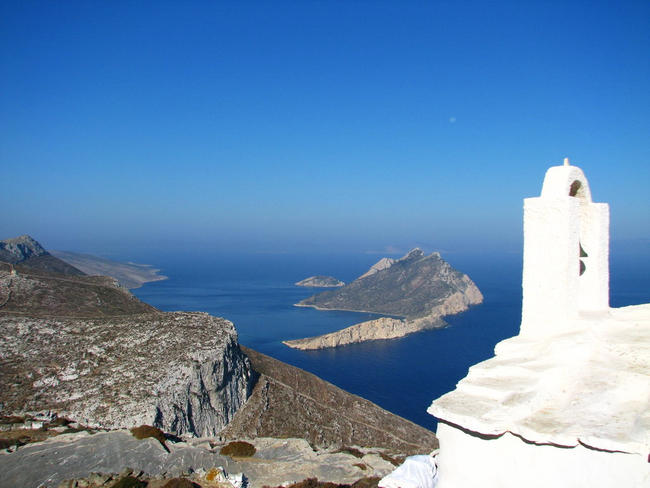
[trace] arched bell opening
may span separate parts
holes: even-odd
[[[569,196],[574,197],[585,198],[585,193],[584,186],[581,181],[577,180],[575,180],[570,186],[569,192]]]

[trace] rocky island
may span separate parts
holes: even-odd
[[[369,271],[347,285],[337,290],[323,292],[299,302],[296,306],[311,307],[321,310],[341,310],[376,313],[391,316],[360,323],[332,333],[310,338],[283,341],[290,347],[301,349],[319,349],[372,340],[397,338],[417,331],[446,326],[443,317],[465,311],[469,306],[481,303],[483,299],[482,294],[469,277],[453,268],[436,253],[426,255],[417,247],[398,260],[384,258],[371,267]]]
[[[300,281],[295,283],[296,286],[309,287],[320,287],[324,288],[331,287],[340,287],[345,285],[345,283],[335,278],[330,276],[316,275],[317,276],[312,276]]]
[[[410,454],[428,452],[438,446],[433,433],[299,369],[240,346],[232,322],[200,312],[162,312],[142,302],[110,277],[89,276],[51,255],[32,239],[25,236],[3,241],[0,252],[0,391],[4,392],[0,401],[0,454],[0,486],[57,487],[64,479],[83,479],[82,486],[109,486],[115,479],[144,475],[165,478],[193,473],[194,486],[211,487],[218,466],[245,472],[251,488],[318,477],[322,480],[350,484],[358,479],[385,475],[394,468],[394,460]],[[245,440],[257,448],[256,463],[237,462],[219,453],[226,443]],[[127,431],[143,424],[158,430],[161,442],[151,439],[138,440]],[[89,482],[90,478],[103,480],[100,485]]]

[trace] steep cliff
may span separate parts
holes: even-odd
[[[239,348],[234,327],[230,322],[201,313],[182,313],[178,312],[136,315],[96,319],[40,318],[0,314],[0,323],[3,333],[0,343],[0,387],[3,391],[2,414],[50,411],[85,424],[107,428],[121,428],[150,423],[175,434],[214,435],[224,427],[247,398],[254,380],[248,361]]]

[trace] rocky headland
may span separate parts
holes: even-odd
[[[353,325],[347,328],[321,336],[283,341],[290,347],[301,349],[321,349],[372,340],[397,338],[418,331],[445,326],[444,316],[455,314],[483,301],[482,294],[469,277],[453,268],[436,253],[425,255],[422,250],[416,248],[397,261],[386,257],[374,265],[363,275],[340,289],[322,292],[299,302],[296,306],[311,307],[321,310],[343,310],[376,313],[390,316]]]
[[[92,472],[114,473],[98,477],[107,483],[127,466],[141,470],[148,476],[165,477],[223,466],[248,472],[254,486],[316,476],[324,480],[348,483],[365,476],[382,476],[392,468],[380,461],[418,452],[428,452],[438,446],[435,434],[307,373],[239,345],[235,328],[229,321],[198,312],[163,312],[143,303],[109,277],[87,276],[64,265],[44,250],[15,256],[16,245],[10,251],[13,262],[0,262],[0,389],[4,392],[0,400],[0,486],[54,486],[63,479],[84,478],[87,487]],[[215,454],[215,446],[241,438],[259,446],[271,446],[272,462],[262,453],[253,465],[233,465]],[[170,440],[164,448],[159,443],[134,440],[120,430],[144,424],[160,428]],[[355,446],[353,456],[336,454],[346,446]],[[194,477],[195,486],[214,486],[206,480]],[[152,480],[137,486],[164,486]],[[40,469],[27,469],[37,458]],[[341,468],[328,469],[337,458]],[[54,267],[70,273],[66,274],[50,271]],[[45,255],[48,269],[41,267]],[[205,439],[197,444],[191,438]]]
[[[122,263],[92,255],[73,252],[53,250],[49,252],[56,257],[80,270],[87,275],[96,276],[110,276],[116,279],[121,286],[130,289],[138,288],[144,284],[150,282],[165,280],[166,276],[159,274],[160,270],[148,265],[132,263]]]
[[[340,287],[345,285],[345,283],[335,278],[330,276],[316,275],[317,276],[312,276],[300,281],[295,283],[296,286],[309,287],[320,287],[324,288],[335,287]]]

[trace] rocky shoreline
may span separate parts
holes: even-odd
[[[311,276],[295,283],[296,286],[306,287],[323,288],[333,288],[340,287],[345,285],[345,283],[331,276],[315,275],[317,276]]]
[[[415,320],[395,319],[387,317],[377,319],[360,323],[328,334],[307,338],[283,341],[289,347],[301,350],[316,350],[369,341],[391,339],[403,337],[409,334],[424,330],[443,327],[447,324],[440,317],[423,318]]]

